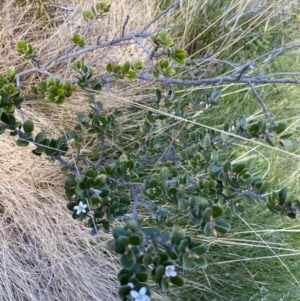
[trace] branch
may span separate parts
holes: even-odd
[[[105,141],[102,137],[100,143],[101,143],[100,148],[101,148],[100,151],[100,155],[98,160],[94,166],[95,169],[97,169],[104,163],[103,160],[105,148]]]
[[[277,124],[270,116],[266,106],[262,99],[260,97],[258,93],[254,87],[250,82],[249,85],[251,89],[251,90],[255,96],[257,100],[261,106],[263,110],[263,112],[265,116],[269,123],[273,125],[273,126],[277,126]]]
[[[275,49],[263,54],[262,55],[255,58],[247,63],[247,64],[251,65],[252,63],[253,67],[255,63],[264,58],[270,56],[272,56],[272,60],[277,56],[283,52],[283,51],[290,50],[295,48],[299,48],[300,47],[300,43],[296,43],[296,44],[289,45],[287,46],[283,46],[279,48]],[[274,54],[274,58],[273,56]]]
[[[149,58],[151,58],[151,54],[147,47],[140,41],[135,37],[133,37],[133,40],[145,51]]]
[[[129,15],[127,15],[127,16],[122,29],[122,35],[121,35],[123,38],[125,30],[127,24],[129,20]]]
[[[131,194],[133,195],[134,201],[132,205],[132,210],[131,208],[132,212],[133,218],[135,220],[137,220],[138,217],[137,208],[139,201],[140,201],[139,192],[140,189],[136,187],[132,186],[131,185],[130,190]]]
[[[248,76],[244,76],[238,79],[234,76],[220,76],[211,78],[199,79],[187,80],[189,79],[180,79],[164,77],[154,78],[152,76],[144,74],[138,74],[136,78],[147,81],[154,81],[163,83],[167,84],[184,85],[195,85],[212,84],[220,82],[240,83],[249,84],[249,83],[256,84],[273,84],[277,83],[288,84],[288,83],[293,84],[300,84],[300,80],[290,79],[292,78],[282,79],[268,79],[264,77],[254,76],[252,77]]]
[[[80,173],[77,167],[72,165],[68,163],[63,159],[59,156],[56,156],[55,159],[59,162],[65,167],[66,167],[76,175],[80,175]]]

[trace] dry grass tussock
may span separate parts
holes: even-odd
[[[82,223],[73,220],[65,207],[65,202],[62,185],[63,177],[56,168],[51,168],[49,163],[39,159],[33,160],[30,150],[15,147],[13,140],[1,135],[0,142],[1,147],[0,156],[0,192],[0,233],[1,245],[0,300],[31,300],[117,300],[116,293],[116,285],[117,265],[115,260],[109,253],[105,252],[104,241],[107,237],[101,233],[101,239],[92,238]]]

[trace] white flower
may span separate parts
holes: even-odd
[[[165,269],[165,276],[168,277],[173,277],[177,276],[177,272],[175,271],[175,267],[172,265],[168,265],[170,266],[166,266]]]
[[[132,282],[130,282],[126,285],[130,286],[131,290],[132,288],[133,290],[134,286]]]
[[[78,211],[76,213],[78,216],[81,212],[84,213],[86,212],[86,209],[84,209],[88,206],[85,204],[84,205],[82,201],[80,201],[78,206],[74,206],[73,209]]]
[[[135,291],[136,290],[131,290],[130,294],[132,298],[134,298],[135,301],[150,301],[150,297],[146,294],[146,289],[147,288],[143,287],[141,288],[140,288],[139,292]]]

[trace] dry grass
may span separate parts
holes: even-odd
[[[0,172],[1,181],[0,186],[1,211],[0,220],[1,249],[0,296],[1,300],[116,300],[116,278],[118,266],[115,260],[110,254],[105,252],[104,242],[107,237],[101,233],[101,238],[92,238],[82,223],[73,220],[65,207],[65,202],[62,185],[63,177],[56,168],[51,168],[49,162],[39,158],[34,160],[28,149],[16,148],[13,140],[8,137],[2,136],[0,142],[1,147]]]

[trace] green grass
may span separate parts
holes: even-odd
[[[267,300],[273,301],[282,300],[299,301],[300,282],[300,256],[300,226],[299,221],[282,220],[267,209],[266,204],[261,203],[254,206],[249,206],[246,213],[240,217],[231,215],[228,211],[225,218],[229,220],[232,226],[231,232],[227,236],[210,238],[202,236],[195,226],[183,219],[176,221],[176,225],[186,229],[193,238],[206,241],[211,246],[208,257],[209,267],[203,271],[199,270],[182,273],[187,283],[182,289],[170,293],[170,300],[262,301]],[[218,20],[222,8],[215,3],[206,6],[206,23],[201,18],[204,14],[194,19],[183,20],[189,16],[182,15],[182,23],[190,21],[187,32],[177,31],[178,37],[182,37],[181,43],[187,45],[193,43],[195,49],[190,49],[192,58],[196,59],[210,51],[219,54],[221,59],[227,59],[241,64],[256,56],[281,46],[281,42],[296,42],[295,25],[287,16],[285,22],[277,16],[269,19],[263,14],[257,16],[250,15],[239,20],[243,33],[235,29],[225,29],[231,34],[222,39],[224,32],[219,28],[222,20]],[[293,131],[295,144],[286,150],[289,154],[249,142],[239,141],[224,152],[231,159],[246,159],[255,174],[269,181],[271,188],[278,189],[284,186],[291,187],[296,196],[300,193],[298,185],[300,161],[291,154],[300,154],[300,146],[297,142],[300,132],[297,87],[290,85],[264,85],[256,88],[266,104],[273,118],[277,121],[286,120],[289,124],[289,131]],[[220,88],[223,95],[218,104],[206,110],[197,121],[205,125],[220,128],[227,122],[244,114],[252,120],[258,120],[263,117],[261,107],[246,85],[223,84]],[[143,120],[142,114],[146,111],[145,107],[140,110],[136,108],[126,111],[119,138],[113,140],[112,145],[115,144],[113,156],[117,157],[131,148],[139,125]],[[279,55],[265,72],[297,71],[298,52]],[[177,95],[194,98],[199,97],[205,99],[208,87],[192,87],[196,89],[184,91],[181,87],[177,87],[182,90]],[[223,67],[211,73],[210,77],[227,73],[231,68]],[[205,1],[192,2],[198,12]],[[209,64],[203,66],[199,63],[197,67],[213,67]],[[191,112],[190,117],[192,121],[196,112]],[[257,64],[253,72],[262,66]],[[208,24],[209,30],[205,31],[205,24]],[[229,19],[235,15],[233,10]],[[129,127],[130,120],[135,121]],[[143,105],[150,105],[144,102]]]
[[[192,271],[184,274],[187,285],[180,292],[176,291],[171,297],[172,300],[224,300],[228,301],[289,300],[294,301],[299,300],[300,280],[300,226],[299,221],[282,220],[267,210],[265,203],[247,209],[247,213],[241,217],[228,215],[233,229],[229,235],[209,239],[202,236],[184,221],[178,221],[179,225],[190,230],[192,237],[210,242],[209,267],[205,270]],[[208,53],[218,53],[220,58],[241,64],[256,56],[285,44],[296,42],[299,24],[291,20],[290,15],[282,16],[274,14],[274,18],[268,18],[263,14],[250,14],[238,19],[234,29],[221,27],[222,20],[221,13],[223,8],[218,1],[209,3],[204,1],[191,1],[188,8],[200,13],[197,18],[182,15],[183,32],[178,29],[178,36],[183,37],[179,42],[185,46],[189,45],[189,53],[194,60]],[[249,162],[255,172],[269,180],[272,188],[278,189],[283,186],[290,186],[296,197],[300,193],[299,180],[300,159],[255,144],[241,141],[230,149],[234,157],[255,156]],[[200,122],[210,126],[219,126],[243,114],[256,120],[264,116],[260,106],[246,85],[232,85],[224,84],[221,88],[223,96],[218,105],[205,111]],[[300,139],[298,87],[290,85],[263,85],[257,89],[267,106],[272,117],[277,121],[287,121],[290,127],[288,131],[293,131],[294,145],[286,151],[300,155]],[[269,73],[283,71],[298,71],[298,50],[278,56],[265,72]],[[203,87],[198,87],[194,92],[188,91],[184,93],[190,97],[204,97],[206,92]],[[224,67],[210,74],[214,76],[226,73],[230,68]],[[237,10],[231,10],[231,17],[238,14]],[[205,67],[204,64],[199,63],[198,67]],[[225,35],[231,31],[231,37]],[[239,0],[230,2],[238,4]],[[204,7],[204,12],[199,10]]]

